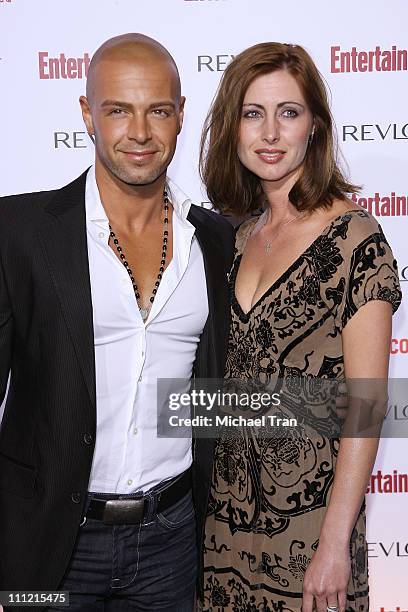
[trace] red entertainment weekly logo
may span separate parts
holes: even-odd
[[[380,469],[376,473],[371,475],[369,483],[367,487],[366,494],[408,493],[408,474],[404,473],[398,473],[397,469],[390,473],[383,473]]]
[[[402,354],[408,354],[408,338],[402,338],[400,339],[392,338],[390,351],[391,355]]]
[[[357,47],[352,47],[351,50],[343,51],[339,45],[331,47],[331,73],[338,73],[384,71],[388,72],[403,71],[408,71],[408,49],[398,49],[396,45],[392,45],[391,49],[383,49],[377,45],[374,50],[362,51],[358,50]]]
[[[66,57],[64,53],[60,53],[58,57],[49,57],[48,52],[40,51],[42,52],[38,52],[39,74],[39,79],[81,79],[87,76],[91,59],[88,53],[84,53],[83,57]]]
[[[408,196],[404,195],[398,195],[394,192],[385,195],[375,192],[374,195],[368,196],[361,196],[354,194],[350,197],[354,202],[375,216],[391,217],[398,216],[408,216]]]

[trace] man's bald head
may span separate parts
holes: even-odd
[[[80,102],[84,121],[88,132],[94,139],[96,154],[96,170],[99,177],[103,175],[110,181],[113,177],[122,184],[135,186],[150,185],[158,181],[162,188],[167,169],[174,155],[178,135],[182,129],[185,99],[181,96],[180,77],[173,58],[160,43],[142,34],[127,34],[107,40],[94,54],[88,71],[87,96],[80,96]]]
[[[89,68],[86,89],[86,94],[89,102],[92,103],[93,93],[94,93],[98,70],[102,67],[104,62],[119,62],[123,61],[147,64],[152,63],[161,63],[168,66],[169,74],[174,81],[175,92],[178,99],[181,99],[181,87],[179,74],[177,66],[173,58],[166,48],[157,41],[145,35],[138,33],[129,33],[114,37],[104,42],[93,55]]]

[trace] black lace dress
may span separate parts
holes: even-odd
[[[246,427],[240,435],[222,435],[217,441],[205,545],[205,610],[221,612],[295,612],[301,609],[303,576],[317,546],[321,527],[330,497],[339,445],[338,440],[323,436],[299,436],[296,432],[286,437],[260,436]],[[316,378],[342,378],[344,374],[341,333],[348,320],[369,300],[387,300],[396,311],[401,300],[396,262],[379,225],[374,218],[363,210],[353,210],[335,219],[312,244],[264,294],[248,313],[244,313],[235,297],[235,280],[245,244],[256,220],[250,220],[242,225],[237,234],[235,259],[231,275],[232,317],[226,373],[226,378],[255,379],[267,384],[276,376],[293,382],[295,393],[305,393]],[[348,588],[347,611],[368,611],[368,577],[364,506],[358,517],[350,542],[352,573]]]

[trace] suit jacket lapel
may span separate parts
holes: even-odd
[[[92,405],[96,407],[95,369],[93,320],[86,233],[85,193],[86,172],[67,186],[57,191],[45,209],[50,221],[40,229],[40,237],[45,257],[52,279],[75,350],[78,360],[89,394]]]
[[[65,187],[57,191],[45,210],[50,220],[40,231],[40,237],[45,257],[63,312],[89,394],[92,405],[96,406],[94,343],[92,306],[87,246],[85,206],[85,194],[86,172],[77,179]],[[202,211],[193,205],[187,218],[195,227],[197,239],[202,250],[206,274],[209,311],[209,316],[200,340],[195,371],[196,376],[202,378],[222,378],[224,374],[224,362],[229,324],[229,305],[228,290],[222,250],[214,239]]]
[[[202,250],[206,274],[209,311],[209,316],[199,342],[194,370],[196,378],[222,379],[224,375],[224,363],[227,346],[230,316],[228,287],[227,282],[226,257],[214,238],[211,226],[204,212],[193,205],[187,219],[196,227],[196,236]],[[199,427],[193,427],[193,483],[197,520],[199,542],[202,537],[211,479],[215,439],[211,437],[202,437],[204,431]]]
[[[229,322],[229,299],[223,251],[214,239],[212,232],[206,223],[206,219],[202,212],[193,206],[187,218],[196,228],[196,236],[203,253],[206,276],[209,308],[209,316],[200,341],[197,356],[197,365],[195,373],[197,377],[206,378],[222,378],[224,374],[224,361],[228,336]]]

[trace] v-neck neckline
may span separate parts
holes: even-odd
[[[287,280],[307,253],[323,235],[328,234],[335,223],[340,219],[351,213],[362,211],[355,209],[351,209],[337,216],[326,225],[319,234],[302,252],[273,282],[263,293],[247,312],[244,311],[236,296],[236,280],[244,251],[247,243],[253,231],[249,232],[245,240],[241,251],[236,257],[233,266],[231,277],[231,292],[232,306],[242,322],[248,322],[253,312],[263,301],[267,297],[281,284]]]

